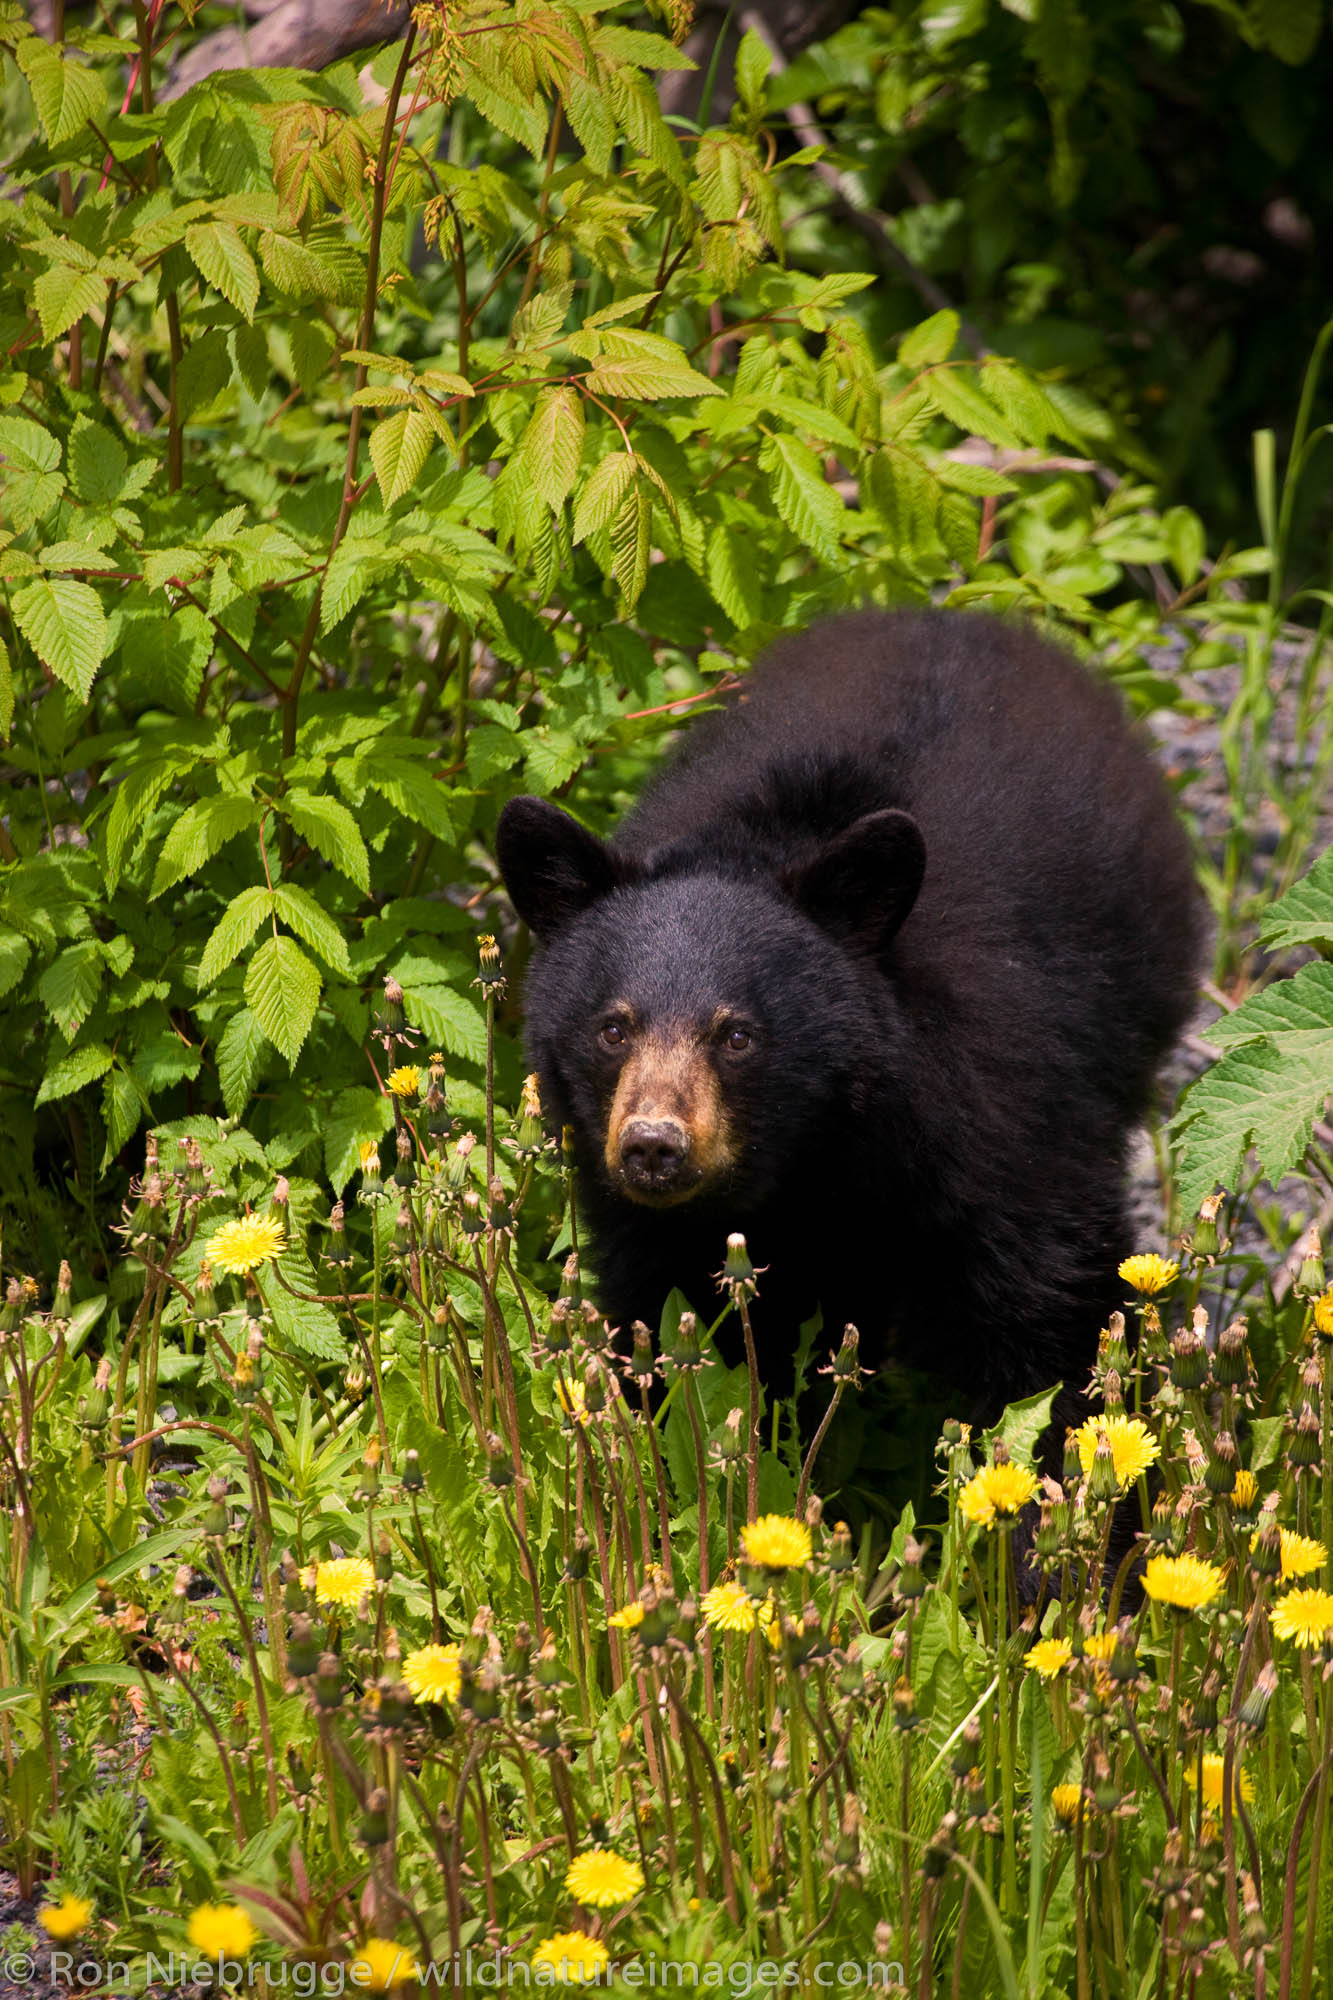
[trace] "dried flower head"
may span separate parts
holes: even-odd
[[[214,1233],[207,1247],[207,1256],[213,1266],[231,1275],[245,1275],[287,1247],[282,1225],[276,1218],[247,1215],[225,1224]]]

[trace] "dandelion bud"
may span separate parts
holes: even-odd
[[[250,1730],[246,1702],[242,1699],[234,1702],[228,1733],[229,1747],[238,1754],[247,1752],[250,1745]]]
[[[1083,1476],[1081,1457],[1074,1431],[1068,1427],[1065,1434],[1062,1473],[1062,1482],[1066,1488],[1075,1487],[1081,1482]]]
[[[677,1619],[677,1607],[673,1598],[666,1594],[659,1594],[650,1585],[641,1591],[639,1600],[644,1609],[644,1616],[638,1628],[639,1639],[645,1650],[652,1651],[664,1645],[671,1635]]]
[[[467,1187],[471,1171],[471,1156],[476,1144],[475,1135],[470,1132],[463,1132],[455,1143],[452,1153],[447,1155],[445,1169],[445,1186],[450,1194],[457,1195]]]
[[[625,1369],[626,1378],[646,1392],[654,1383],[656,1367],[650,1330],[643,1321],[634,1321],[631,1330],[633,1344],[631,1358]]]
[[[1094,1759],[1092,1792],[1094,1805],[1101,1812],[1113,1812],[1120,1802],[1121,1793],[1112,1776],[1110,1764],[1104,1753],[1099,1752]]]
[[[180,1633],[186,1622],[188,1603],[188,1589],[193,1574],[189,1565],[182,1565],[177,1569],[168,1601],[158,1614],[156,1623],[159,1630]]]
[[[357,1363],[348,1368],[344,1381],[344,1385],[347,1396],[353,1402],[359,1402],[364,1396],[369,1383],[365,1369]]]
[[[1011,1460],[1011,1455],[1006,1441],[1002,1437],[998,1437],[993,1440],[991,1449],[993,1465],[997,1467],[1009,1464]]]
[[[837,1522],[834,1527],[824,1554],[824,1561],[830,1572],[836,1575],[849,1573],[856,1568],[856,1553],[848,1525],[844,1522]],[[899,1584],[899,1594],[906,1595],[901,1574]],[[924,1590],[924,1575],[921,1583]]]
[[[331,1652],[325,1652],[319,1656],[314,1679],[314,1694],[317,1705],[324,1710],[333,1710],[341,1707],[344,1692],[342,1663],[337,1655]]]
[[[383,1582],[391,1581],[393,1574],[393,1561],[392,1544],[387,1534],[382,1529],[378,1535],[376,1551],[373,1561],[374,1573],[377,1580]]]
[[[559,1712],[554,1708],[546,1708],[539,1712],[535,1720],[534,1735],[538,1748],[548,1756],[558,1755],[562,1748],[562,1741],[559,1725]]]
[[[79,1398],[76,1420],[81,1428],[89,1432],[97,1432],[105,1427],[109,1416],[109,1388],[112,1370],[110,1358],[104,1356],[99,1362],[91,1389],[86,1395]]]
[[[585,1533],[579,1531],[576,1535],[574,1545],[568,1555],[564,1570],[564,1580],[572,1582],[585,1581],[589,1573],[591,1542]]]
[[[383,997],[374,1010],[373,1019],[373,1030],[387,1041],[398,1036],[404,1027],[403,988],[392,976],[385,976]]]
[[[719,1275],[719,1284],[724,1291],[729,1291],[733,1304],[737,1305],[753,1297],[757,1290],[756,1271],[750,1258],[745,1235],[734,1233],[728,1236],[723,1270]]]
[[[381,1163],[377,1143],[368,1140],[359,1149],[362,1178],[360,1196],[363,1201],[368,1201],[379,1196],[382,1191]]]
[[[206,1537],[215,1538],[225,1537],[229,1531],[229,1516],[226,1500],[230,1483],[224,1475],[214,1473],[208,1481],[206,1490],[209,1503],[204,1512],[203,1521],[203,1532]]]
[[[981,1727],[976,1717],[970,1717],[964,1725],[951,1755],[951,1769],[955,1777],[961,1780],[978,1766],[981,1743]]]
[[[450,1302],[447,1298],[433,1310],[427,1326],[427,1343],[429,1348],[436,1353],[448,1350],[450,1343]]]
[[[1121,1621],[1116,1633],[1116,1643],[1108,1665],[1108,1671],[1112,1679],[1125,1684],[1136,1679],[1139,1672],[1139,1665],[1133,1641],[1131,1624],[1127,1619]]]
[[[838,1677],[838,1691],[846,1697],[855,1698],[864,1692],[866,1683],[859,1646],[853,1644],[848,1647],[845,1659]]]
[[[239,1353],[236,1358],[230,1384],[236,1401],[242,1408],[255,1404],[260,1391],[260,1371],[255,1362],[248,1353]]]
[[[62,1259],[60,1263],[55,1293],[52,1306],[52,1319],[56,1322],[68,1322],[73,1312],[72,1289],[72,1273],[68,1260]]]
[[[918,1726],[922,1721],[917,1708],[914,1692],[908,1679],[904,1676],[898,1679],[892,1692],[892,1707],[894,1724],[900,1730],[909,1731]]]
[[[834,1857],[837,1864],[844,1867],[853,1867],[859,1862],[860,1856],[859,1836],[862,1817],[859,1801],[854,1793],[848,1792],[844,1800],[840,1817],[839,1836],[834,1848]]]
[[[388,1792],[383,1787],[376,1787],[368,1793],[358,1832],[362,1844],[369,1847],[385,1844],[389,1837],[388,1814]]]
[[[591,1362],[585,1371],[583,1379],[583,1408],[589,1417],[598,1415],[605,1410],[607,1397],[605,1376],[600,1366]]]
[[[1221,1681],[1215,1669],[1206,1675],[1191,1705],[1191,1724],[1197,1732],[1211,1732],[1217,1725]]]
[[[463,1193],[460,1215],[461,1228],[465,1236],[475,1239],[483,1235],[486,1227],[486,1219],[481,1209],[479,1196],[475,1190],[469,1189]]]
[[[1234,1439],[1229,1431],[1219,1431],[1213,1441],[1205,1473],[1205,1485],[1210,1492],[1220,1496],[1230,1494],[1235,1487],[1238,1465],[1238,1455]]]
[[[973,1769],[962,1782],[964,1808],[968,1819],[973,1823],[985,1820],[990,1809],[985,1780],[979,1769]]]
[[[1203,1334],[1196,1328],[1176,1333],[1171,1343],[1171,1381],[1179,1389],[1186,1391],[1199,1390],[1208,1379],[1209,1358]]]
[[[859,1366],[859,1330],[849,1323],[845,1328],[840,1346],[832,1356],[830,1372],[836,1383],[844,1383],[852,1387],[858,1387],[862,1376],[866,1372]]]
[[[1246,1962],[1263,1951],[1269,1940],[1269,1933],[1263,1917],[1262,1906],[1253,1877],[1247,1871],[1241,1874],[1242,1908],[1242,1934],[1245,1947]]]
[[[873,1944],[876,1957],[886,1958],[893,1945],[893,1927],[887,1920],[881,1919],[875,1928]]]
[[[288,1669],[296,1680],[310,1679],[318,1670],[320,1663],[320,1651],[311,1620],[302,1612],[293,1617],[287,1657]]]
[[[487,1481],[496,1491],[503,1491],[512,1486],[515,1479],[515,1470],[510,1452],[497,1435],[492,1433],[487,1436],[485,1443],[487,1462]]]
[[[924,1545],[909,1535],[904,1542],[903,1557],[896,1584],[897,1595],[904,1600],[918,1599],[925,1593],[927,1585],[923,1564],[926,1551]],[[844,1525],[842,1531],[847,1537],[850,1547],[850,1538]]]
[[[478,937],[479,974],[477,982],[486,997],[498,996],[498,990],[505,986],[501,953],[493,935],[483,934]]]
[[[944,1421],[941,1432],[941,1439],[943,1444],[951,1450],[964,1442],[964,1427],[956,1420],[951,1418]]]
[[[0,1335],[9,1334],[17,1329],[21,1321],[23,1298],[23,1287],[19,1278],[15,1277],[8,1281],[4,1306],[0,1310]]]
[[[1113,1452],[1108,1438],[1103,1431],[1098,1437],[1088,1481],[1088,1498],[1094,1503],[1103,1505],[1115,1500],[1119,1492],[1119,1481],[1115,1471]]]
[[[408,1494],[415,1494],[424,1490],[425,1482],[417,1449],[409,1447],[405,1452],[401,1480],[402,1490]]]
[[[1316,1400],[1321,1389],[1323,1378],[1323,1370],[1320,1355],[1316,1352],[1312,1352],[1302,1366],[1300,1380],[1308,1398]]]
[[[118,1607],[116,1594],[111,1584],[104,1580],[98,1579],[95,1584],[95,1591],[99,1618],[106,1620],[114,1619]]]
[[[1317,1299],[1325,1290],[1326,1279],[1319,1228],[1313,1223],[1302,1238],[1297,1250],[1301,1260],[1293,1287],[1298,1297],[1310,1301]]]
[[[1154,1551],[1177,1553],[1183,1545],[1178,1529],[1173,1504],[1168,1495],[1162,1495],[1153,1503],[1152,1516],[1148,1531],[1149,1539]]]
[[[1110,1315],[1108,1325],[1100,1335],[1100,1360],[1104,1368],[1116,1371],[1122,1378],[1129,1372],[1130,1358],[1123,1312],[1118,1311]]]
[[[770,1758],[767,1787],[770,1798],[779,1804],[788,1797],[791,1790],[788,1747],[784,1738],[776,1747]]]
[[[1108,1416],[1124,1414],[1122,1377],[1116,1369],[1109,1369],[1104,1377],[1102,1393],[1105,1412]]]
[[[1200,1206],[1190,1245],[1195,1257],[1210,1264],[1220,1248],[1220,1235],[1217,1217],[1225,1196],[1225,1190],[1221,1190],[1207,1197]]]
[[[1288,1463],[1293,1470],[1299,1471],[1318,1464],[1322,1455],[1318,1415],[1308,1400],[1303,1403],[1288,1445]]]
[[[955,1836],[960,1816],[951,1811],[945,1814],[935,1832],[927,1843],[923,1859],[923,1870],[927,1880],[939,1880],[945,1873],[956,1845]]]
[[[1040,1559],[1047,1562],[1053,1561],[1058,1555],[1062,1541],[1062,1535],[1056,1521],[1055,1510],[1049,1502],[1041,1506],[1039,1522],[1034,1541],[1035,1551]]]
[[[1257,1736],[1264,1729],[1270,1704],[1277,1685],[1277,1671],[1270,1660],[1264,1664],[1256,1677],[1254,1685],[1242,1703],[1239,1714],[1240,1726],[1252,1735]]]
[[[520,1109],[514,1128],[514,1152],[522,1159],[534,1158],[541,1152],[544,1142],[544,1132],[537,1076],[534,1072],[525,1078],[522,1090]]]
[[[1223,1388],[1246,1387],[1250,1378],[1250,1364],[1247,1345],[1248,1328],[1244,1318],[1236,1318],[1219,1335],[1213,1361],[1214,1380]]]
[[[489,1197],[488,1222],[491,1229],[496,1232],[512,1232],[514,1225],[514,1216],[503,1183],[497,1176],[490,1181],[488,1192]]]
[[[1259,1578],[1278,1576],[1281,1568],[1281,1544],[1280,1531],[1274,1514],[1266,1510],[1260,1514],[1258,1526],[1250,1541],[1249,1564],[1254,1575]]]
[[[705,1364],[705,1357],[696,1314],[691,1311],[682,1312],[674,1339],[663,1338],[663,1353],[672,1370],[680,1373],[700,1371]]]

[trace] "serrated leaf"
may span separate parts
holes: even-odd
[[[710,590],[726,614],[739,629],[758,621],[761,614],[761,593],[753,540],[731,526],[719,525],[709,540],[707,555],[707,573]]]
[[[596,358],[585,380],[597,394],[646,400],[656,400],[689,397],[716,397],[726,393],[722,386],[694,370],[679,345],[646,331],[612,328],[603,335],[601,352]]]
[[[74,492],[83,502],[100,507],[107,507],[118,498],[124,485],[129,462],[125,447],[118,437],[102,425],[80,416],[71,431],[68,446],[68,467]]]
[[[276,1331],[290,1348],[315,1360],[346,1363],[347,1342],[335,1316],[328,1307],[309,1297],[294,1296],[294,1293],[313,1293],[320,1290],[316,1275],[302,1252],[295,1245],[282,1256],[281,1271],[292,1290],[288,1291],[274,1274],[264,1279],[264,1296]]]
[[[68,578],[42,579],[30,583],[13,596],[12,609],[15,623],[41,661],[66,686],[86,702],[106,649],[108,636],[107,622],[97,593],[88,585]]]
[[[18,42],[13,54],[29,85],[44,137],[50,145],[58,145],[77,134],[91,120],[101,123],[105,115],[105,90],[99,75],[37,36],[28,36]]]
[[[295,884],[283,882],[274,891],[278,916],[301,936],[332,968],[348,979],[352,976],[346,943],[335,921],[309,892]]]
[[[229,840],[258,823],[262,810],[255,800],[232,794],[214,794],[191,805],[171,827],[161,850],[149,893],[150,902],[188,875],[199,871]]]
[[[44,341],[55,341],[84,316],[105,307],[107,300],[106,280],[94,273],[60,262],[43,272],[34,284],[33,293]]]
[[[113,1065],[112,1051],[100,1042],[72,1050],[61,1056],[47,1068],[33,1102],[37,1106],[69,1096],[104,1074]]]
[[[274,894],[265,886],[251,886],[241,892],[230,901],[206,943],[198,966],[198,980],[201,987],[210,986],[247,946],[274,903]]]
[[[1302,966],[1296,973],[1254,994],[1237,1009],[1210,1025],[1209,1036],[1224,1051],[1250,1041],[1270,1038],[1302,1061],[1324,1061],[1323,1050],[1327,1050],[1326,1074],[1333,1089],[1333,965],[1322,962]]]
[[[262,1055],[268,1044],[260,1025],[248,1007],[243,1007],[229,1021],[218,1043],[218,1074],[224,1104],[230,1117],[239,1118],[244,1111],[257,1075]]]
[[[485,1017],[467,992],[442,984],[412,982],[409,977],[398,973],[404,994],[404,1010],[410,1023],[421,1030],[428,1046],[437,1046],[452,1054],[480,1062],[485,1058]]]
[[[1269,1179],[1275,1181],[1298,1165],[1308,1145],[1313,1121],[1325,1102],[1330,1084],[1329,1056],[1333,1056],[1333,1030],[1330,1026],[1325,1062],[1315,1070],[1283,1053],[1272,1043],[1260,1042],[1233,1049],[1186,1092],[1172,1125],[1178,1160],[1177,1188],[1183,1211],[1189,1215],[1216,1185],[1235,1186],[1239,1167],[1252,1144]]]
[[[1288,893],[1273,904],[1262,917],[1258,942],[1266,950],[1284,949],[1298,945],[1310,945],[1327,949],[1333,942],[1333,849],[1318,858],[1308,872]]]
[[[652,501],[648,482],[639,478],[627,494],[611,524],[612,573],[622,593],[627,610],[633,610],[647,580],[650,553]]]
[[[214,219],[194,224],[186,229],[184,239],[186,251],[203,277],[249,321],[260,296],[260,275],[254,259],[234,225],[230,222]]]
[[[323,580],[321,595],[321,630],[328,632],[351,611],[377,579],[398,565],[402,558],[401,551],[395,550],[385,538],[358,537],[348,535],[330,558]]]
[[[254,954],[247,969],[244,989],[246,1001],[267,1039],[294,1066],[314,1020],[322,985],[317,969],[292,938],[282,935],[266,939]]]
[[[306,395],[310,395],[326,372],[336,344],[335,333],[320,320],[298,317],[293,323],[290,333],[292,360],[297,380]]]
[[[373,754],[371,760],[358,766],[358,774],[365,784],[381,794],[400,812],[438,838],[451,842],[454,836],[454,828],[441,788],[424,764],[413,764],[404,758]]]
[[[370,437],[369,450],[383,505],[387,508],[411,488],[424,465],[435,437],[434,427],[421,410],[403,410],[376,426]]]
[[[308,844],[328,862],[366,893],[370,885],[369,854],[352,812],[339,802],[325,795],[317,795],[297,786],[286,793],[280,807]]]
[[[902,336],[899,349],[899,359],[905,367],[916,370],[946,361],[957,342],[961,319],[956,311],[946,309],[937,312]]]
[[[105,870],[109,889],[117,887],[127,852],[145,830],[150,816],[161,797],[174,781],[188,772],[197,760],[197,754],[184,750],[137,765],[117,787],[107,819],[105,841]]]
[[[339,1197],[359,1166],[361,1144],[377,1141],[393,1126],[393,1116],[389,1102],[380,1091],[359,1085],[345,1088],[335,1093],[322,1121],[325,1150],[325,1173],[335,1195]]]
[[[968,375],[957,369],[939,366],[920,384],[943,415],[965,433],[979,436],[991,443],[1011,449],[1018,448],[1019,440],[1010,424],[980,392]]]
[[[830,566],[836,562],[838,538],[846,512],[839,497],[824,479],[821,464],[809,446],[787,433],[774,433],[765,442],[760,452],[760,465],[769,473],[773,498],[777,511],[799,540]]]
[[[571,385],[557,385],[540,391],[529,423],[517,451],[535,491],[553,509],[559,509],[573,488],[582,453],[585,426],[582,396]]]
[[[755,115],[763,108],[764,86],[772,65],[772,54],[762,35],[750,27],[742,37],[735,58],[735,76],[737,96],[748,111]]]
[[[635,453],[622,451],[610,454],[598,462],[582,490],[575,508],[573,535],[576,543],[610,523],[635,479],[637,462]]]
[[[103,1081],[102,1113],[106,1136],[102,1165],[104,1172],[138,1127],[145,1110],[141,1090],[132,1076],[117,1063],[106,1074]]]
[[[31,954],[31,946],[21,934],[12,930],[0,928],[0,998],[9,993],[18,983],[25,971]]]
[[[232,368],[226,332],[214,329],[197,337],[188,346],[177,371],[177,392],[182,422],[209,406],[232,384]]]
[[[101,940],[86,940],[70,946],[56,957],[43,973],[38,983],[38,998],[67,1040],[72,1040],[87,1019],[101,989],[107,964]]]

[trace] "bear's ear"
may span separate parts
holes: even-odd
[[[924,876],[927,849],[916,821],[902,810],[884,809],[861,817],[818,850],[810,860],[784,874],[783,886],[802,911],[821,927],[873,951],[882,948],[901,926],[914,904]]]
[[[498,821],[496,848],[501,872],[515,909],[537,937],[547,939],[626,877],[624,865],[610,849],[560,808],[535,797],[521,796],[507,802]]]

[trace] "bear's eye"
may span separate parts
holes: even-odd
[[[627,1038],[623,1025],[615,1020],[609,1020],[603,1024],[599,1032],[602,1043],[609,1048],[619,1048],[625,1045]]]
[[[752,1041],[752,1032],[747,1028],[740,1025],[733,1025],[727,1032],[725,1038],[725,1045],[731,1052],[739,1052],[748,1048]]]

